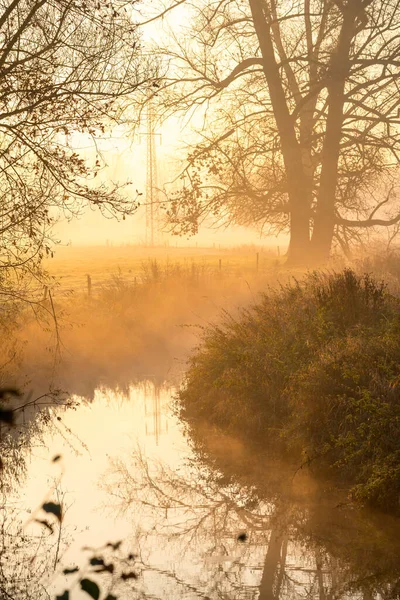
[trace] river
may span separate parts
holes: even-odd
[[[345,493],[335,491],[328,483],[316,484],[309,475],[270,462],[260,454],[249,453],[242,443],[199,425],[196,444],[174,410],[176,388],[147,381],[122,392],[99,388],[90,401],[76,397],[72,408],[55,407],[50,409],[51,419],[31,435],[28,448],[20,450],[25,469],[18,483],[6,490],[1,520],[2,544],[0,584],[4,598],[19,600],[60,597],[81,600],[99,596],[124,600],[139,598],[170,600],[203,598],[212,600],[345,599],[399,599],[400,528],[397,520],[361,511],[348,504]],[[62,519],[41,507],[52,502],[62,507]],[[81,590],[81,580],[94,582],[96,586]],[[80,569],[64,575],[64,569]]]

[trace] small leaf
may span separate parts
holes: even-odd
[[[60,454],[59,454],[55,456],[54,456],[52,460],[53,463],[56,463],[57,462],[62,458]]]
[[[248,539],[248,537],[247,533],[243,532],[237,536],[237,541],[239,541],[243,543]]]
[[[138,577],[136,573],[132,571],[131,572],[123,573],[122,572],[121,579],[125,581],[129,579],[137,579]]]
[[[66,575],[72,574],[77,572],[79,571],[79,567],[74,567],[72,568],[67,568],[63,570],[63,574]]]
[[[106,564],[103,558],[99,557],[94,557],[90,559],[90,565],[94,567],[99,567],[94,570],[94,572],[99,573],[104,572],[108,572],[112,574],[114,571],[114,566],[112,563],[108,564]]]
[[[96,573],[108,572],[111,574],[113,574],[114,570],[114,566],[111,562],[110,564],[104,564],[104,566],[99,567],[93,570]]]
[[[117,597],[111,594],[110,594],[104,599],[107,600],[117,600]]]
[[[98,600],[100,595],[100,591],[98,585],[94,582],[88,579],[84,579],[80,581],[81,589],[84,591],[95,600]]]
[[[61,505],[57,503],[51,502],[47,502],[49,503],[45,503],[42,505],[42,509],[47,513],[54,514],[60,522],[61,520]]]
[[[44,526],[45,527],[52,533],[54,532],[53,526],[48,522],[45,520],[34,519],[36,520],[34,521]]]
[[[109,547],[113,549],[114,550],[118,550],[122,543],[122,541],[118,541],[114,543],[112,543],[110,542],[106,544],[106,547]]]
[[[67,590],[66,589],[62,595],[60,595],[56,596],[56,600],[69,600],[69,591]]]
[[[94,557],[90,559],[90,565],[95,566],[104,566],[104,560],[101,558]]]

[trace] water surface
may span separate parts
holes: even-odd
[[[26,475],[11,493],[7,491],[3,516],[2,584],[4,597],[33,599],[53,597],[68,588],[72,599],[82,600],[91,597],[80,589],[79,581],[84,576],[98,583],[104,598],[111,587],[118,598],[260,600],[297,599],[387,599],[400,597],[398,587],[400,546],[398,521],[356,510],[347,504],[345,494],[337,493],[327,484],[316,484],[309,475],[270,462],[263,456],[251,452],[240,442],[199,424],[195,445],[173,409],[175,391],[173,387],[158,386],[149,381],[132,387],[127,394],[105,389],[97,390],[92,401],[76,398],[75,408],[52,408],[52,420],[31,437],[29,449],[23,451],[27,466]],[[114,573],[94,573],[87,561],[95,556],[114,566]],[[40,506],[53,501],[63,505],[61,529],[55,515],[44,513]],[[79,572],[64,576],[63,569],[80,567]],[[122,579],[128,573],[138,577]],[[51,528],[37,521],[47,521]]]

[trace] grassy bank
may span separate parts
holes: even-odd
[[[226,314],[222,324],[206,329],[202,343],[191,360],[185,383],[180,395],[182,415],[190,421],[207,419],[226,432],[267,444],[273,449],[295,458],[298,464],[306,464],[317,470],[327,469],[340,480],[349,483],[352,495],[360,501],[394,512],[399,511],[400,473],[400,305],[398,298],[388,292],[384,284],[366,275],[359,276],[350,269],[337,274],[312,274],[301,283],[296,282],[263,295],[256,305],[234,317]]]

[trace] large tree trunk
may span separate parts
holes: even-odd
[[[279,567],[283,569],[281,553],[283,544],[282,533],[274,528],[272,528],[264,564],[263,573],[259,588],[259,595],[258,600],[277,600],[276,591],[276,584],[279,572]]]
[[[310,264],[311,260],[310,247],[310,228],[309,209],[301,199],[295,198],[295,201],[290,202],[291,209],[290,214],[290,240],[287,258],[287,265],[292,266],[296,266]]]
[[[349,58],[352,41],[357,32],[357,19],[361,23],[366,19],[361,0],[349,0],[346,5],[342,5],[343,21],[336,50],[332,56],[329,72],[328,93],[328,112],[323,152],[319,191],[311,243],[312,254],[317,262],[324,262],[329,258],[334,234],[335,220],[335,209],[338,175],[338,167],[344,115],[345,93],[345,83],[349,74],[350,62]]]
[[[304,172],[302,152],[298,141],[286,98],[275,54],[271,33],[271,26],[264,12],[265,6],[262,0],[249,0],[254,25],[263,59],[263,68],[269,92],[272,107],[279,135],[286,175],[290,214],[290,242],[288,256],[288,261],[291,265],[308,263],[310,247],[310,216],[311,198],[308,192],[307,180]]]

